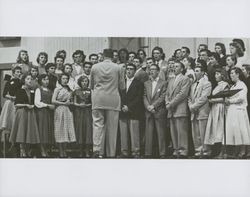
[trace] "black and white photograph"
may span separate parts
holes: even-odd
[[[247,197],[250,193],[250,42],[249,10],[250,4],[248,0],[174,0],[119,0],[42,0],[0,0],[0,197],[62,197],[66,196],[115,197],[148,197],[177,196]]]
[[[131,37],[34,37],[0,37],[1,49],[1,114],[0,118],[1,138],[1,157],[22,158],[99,158],[172,159],[250,159],[250,142],[249,109],[250,95],[248,90],[250,86],[250,38],[179,38]]]

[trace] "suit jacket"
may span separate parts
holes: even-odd
[[[167,113],[164,100],[167,88],[167,82],[159,78],[153,96],[152,95],[152,82],[153,81],[149,80],[144,83],[144,99],[145,112],[146,118],[153,116],[158,119],[166,118]],[[153,105],[156,112],[154,113],[149,112],[147,109],[147,108],[149,105]]]
[[[203,77],[199,81],[199,83],[197,87],[197,83],[193,83],[191,87],[188,104],[189,104],[189,108],[194,108],[195,110],[195,112],[191,112],[191,120],[193,120],[195,116],[197,120],[207,119],[209,114],[210,110],[208,99],[208,96],[211,94],[212,88],[211,82],[207,80],[207,79]]]
[[[142,83],[146,82],[149,78],[149,76],[147,72],[140,68],[140,70],[137,70],[139,71],[135,73],[135,78],[137,79]]]
[[[128,91],[125,89],[124,89],[120,91],[121,101],[121,106],[125,105],[129,107],[128,108],[129,111],[124,113],[122,110],[120,113],[120,119],[130,119],[139,120],[142,116],[144,112],[143,99],[143,83],[142,83],[137,79],[135,77],[129,87]]]
[[[100,109],[113,110],[120,111],[121,107],[121,103],[120,98],[119,89],[124,89],[125,87],[124,81],[121,72],[121,68],[116,64],[111,61],[111,60],[108,59],[96,64],[92,67],[90,75],[90,87],[92,91],[92,109]]]
[[[170,108],[168,111],[168,118],[177,117],[187,117],[189,113],[188,106],[188,96],[190,89],[191,83],[190,79],[182,74],[181,74],[177,80],[176,82],[174,77],[170,80],[168,85],[168,89],[166,93],[165,102],[170,104]]]

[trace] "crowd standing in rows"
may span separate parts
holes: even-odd
[[[7,135],[9,141],[20,157],[51,157],[51,148],[58,148],[60,158],[68,158],[68,143],[76,144],[80,157],[109,158],[119,157],[127,158],[224,158],[224,154],[229,158],[250,158],[250,133],[249,118],[250,108],[248,104],[250,98],[248,90],[250,86],[250,66],[247,62],[244,42],[240,39],[233,39],[229,47],[231,52],[227,53],[224,43],[216,43],[213,51],[209,50],[206,44],[200,44],[197,50],[198,57],[194,58],[190,56],[190,49],[185,46],[174,51],[173,56],[166,60],[163,49],[158,46],[153,48],[151,57],[147,57],[146,53],[142,48],[135,52],[124,48],[119,50],[104,49],[102,53],[92,54],[87,58],[82,50],[77,50],[72,54],[73,64],[64,62],[67,54],[65,50],[58,51],[54,58],[54,62],[48,62],[48,53],[40,52],[37,57],[36,63],[30,63],[27,51],[21,50],[18,55],[17,62],[12,67],[12,77],[6,81],[3,96],[6,100],[2,108],[0,119],[0,129],[3,135]],[[235,90],[240,89],[238,93],[226,99],[208,97],[225,90]],[[224,129],[226,125],[226,146],[224,142]],[[39,149],[39,155],[32,150]]]

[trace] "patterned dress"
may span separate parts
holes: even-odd
[[[83,107],[75,107],[74,114],[74,119],[76,135],[77,142],[78,144],[91,145],[92,143],[92,134],[93,136],[92,127],[92,115],[91,106],[90,106],[82,108]],[[77,89],[74,93],[74,95],[78,104],[84,103],[86,104],[90,104],[91,102],[91,93],[90,89],[83,90],[79,89]]]
[[[30,109],[26,107],[18,107],[16,111],[15,117],[13,125],[10,136],[10,142],[15,143],[19,143],[36,144],[40,143],[39,133],[37,124],[36,120],[36,116],[34,108]],[[26,88],[21,88],[21,89],[17,91],[15,104],[27,104],[34,105],[34,90],[30,90]]]
[[[213,145],[214,143],[218,143],[223,141],[224,131],[224,113],[225,109],[224,108],[224,104],[220,102],[217,103],[213,103],[209,114],[206,130],[205,135],[205,139],[204,143],[209,145]],[[228,83],[221,80],[212,92],[212,95],[214,95],[224,90],[228,87],[229,87]]]
[[[51,104],[52,96],[52,91],[41,87],[36,90],[35,99],[35,104],[37,108],[36,111],[38,128],[40,137],[40,142],[46,144],[52,144],[53,141],[54,143],[53,129],[54,125],[53,124],[54,115],[53,110],[49,109],[47,106],[47,104]]]
[[[10,132],[12,128],[13,122],[15,115],[15,110],[14,101],[7,99],[4,104],[2,110],[0,117],[0,130],[6,130]],[[3,97],[7,96],[5,95],[16,96],[17,90],[21,89],[21,83],[19,79],[13,78],[10,81],[6,82],[3,93]]]
[[[62,105],[58,105],[55,110],[54,117],[54,129],[55,139],[57,143],[74,142],[76,141],[74,125],[73,115],[68,106]],[[66,102],[66,101],[71,99],[72,97],[72,92],[67,89],[68,88],[62,87],[57,87],[54,92],[55,95],[56,93],[56,100],[60,102]]]

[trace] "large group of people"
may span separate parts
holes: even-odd
[[[63,158],[71,157],[68,150],[71,143],[77,147],[78,157],[111,158],[250,158],[250,129],[249,122],[250,108],[248,104],[250,100],[250,66],[247,62],[245,44],[241,39],[233,39],[229,47],[231,52],[227,53],[225,45],[221,42],[216,43],[213,50],[209,50],[207,44],[200,44],[197,50],[197,57],[191,57],[189,48],[185,46],[175,50],[172,57],[166,59],[163,49],[158,46],[154,47],[150,56],[142,48],[137,51],[129,51],[124,48],[119,50],[105,49],[100,53],[89,54],[88,59],[82,50],[76,50],[72,55],[73,63],[65,63],[67,52],[63,50],[57,51],[53,62],[48,62],[48,53],[40,52],[37,57],[36,63],[30,63],[28,52],[22,49],[19,53],[16,64],[12,65],[12,76],[5,76],[6,81],[3,96],[6,100],[2,108],[0,119],[0,128],[2,140],[7,140],[20,157],[51,157],[51,149],[58,149],[58,157]],[[212,97],[218,93],[226,90],[240,90],[233,95],[225,98]]]

